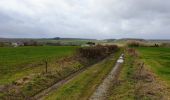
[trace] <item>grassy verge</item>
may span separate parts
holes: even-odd
[[[161,79],[169,83],[170,85],[170,48],[165,48],[161,47],[157,48],[149,48],[143,47],[141,48],[137,48],[140,53],[141,59],[147,64],[149,68],[155,72]]]
[[[119,82],[116,83],[110,90],[110,94],[108,98],[110,100],[133,100],[134,96],[134,80],[132,79],[134,72],[135,68],[134,70],[134,57],[131,56],[127,54],[127,53],[126,51],[125,57],[125,61],[123,65],[121,73],[120,72]]]
[[[125,63],[124,63],[122,71],[120,75],[119,80],[110,90],[110,95],[107,97],[111,100],[169,100],[170,96],[169,98],[170,91],[169,87],[164,81],[160,80],[161,75],[159,75],[157,71],[154,70],[156,69],[151,67],[156,67],[159,65],[155,66],[151,65],[153,66],[148,65],[149,63],[145,62],[147,61],[143,59],[143,55],[145,57],[155,59],[157,62],[157,59],[161,59],[155,56],[159,56],[157,55],[153,55],[155,54],[155,49],[151,48],[145,48],[146,49],[153,50],[149,52],[151,55],[152,53],[154,58],[151,57],[153,56],[149,55],[145,55],[147,54],[141,55],[139,56],[136,50],[132,49],[126,50],[129,52],[127,53],[126,51]],[[151,61],[153,60],[149,59],[147,60]],[[143,50],[146,52],[148,52],[148,51]],[[159,52],[159,48],[157,52]],[[145,61],[143,64],[143,60]],[[165,80],[168,78],[164,78]],[[157,70],[159,69],[157,68],[156,68]],[[142,48],[137,48],[140,49]],[[141,58],[142,55],[142,60]],[[165,57],[167,56],[162,56]],[[163,65],[162,68],[164,67]],[[165,74],[164,72],[163,74]],[[167,77],[169,77],[168,75]],[[131,56],[132,55],[134,56]]]
[[[4,88],[1,93],[1,90],[0,93],[3,94],[5,95],[1,95],[0,98],[4,98],[5,99],[10,97],[10,99],[20,99],[29,98],[33,96],[39,92],[47,88],[57,82],[61,80],[71,74],[77,71],[86,66],[79,62],[79,60],[74,58],[65,58],[65,59],[58,61],[63,64],[54,63],[50,63],[49,69],[48,67],[48,71],[47,73],[43,71],[41,73],[31,74],[20,79],[21,80],[14,81],[9,85],[4,87]],[[68,61],[65,61],[66,60]]]
[[[50,94],[50,95],[45,98],[48,100],[77,100],[81,98],[81,100],[85,100],[90,97],[95,90],[98,85],[99,85],[109,72],[111,70],[120,54],[120,52],[117,52],[115,55],[108,58],[90,67],[85,71],[80,74],[70,81],[62,86],[58,89]]]

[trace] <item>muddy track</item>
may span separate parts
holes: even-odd
[[[69,81],[79,74],[86,70],[88,67],[84,67],[86,68],[83,68],[79,70],[76,72],[75,72],[69,76],[64,79],[60,81],[48,88],[35,95],[32,99],[35,100],[43,100],[45,96],[46,96],[50,93],[58,88],[65,83]]]
[[[103,83],[102,82],[99,86],[89,99],[92,100],[105,100],[107,98],[107,94],[109,93],[107,93],[109,89],[118,78],[121,68],[121,64],[123,63],[123,53],[117,61],[115,65],[111,71],[108,75],[104,80]]]
[[[40,92],[31,98],[34,100],[43,100],[48,94],[57,89],[62,85],[67,82],[71,81],[74,77],[86,70],[86,69],[90,67],[87,67],[83,68],[76,72],[72,74],[64,79],[60,81],[48,88]],[[117,72],[119,72],[117,70],[119,69],[119,64],[121,63],[118,64],[117,62],[114,68],[117,68],[115,69],[117,71],[116,72],[114,72],[116,71],[112,72],[116,75],[113,75],[115,76],[118,74],[116,73]],[[108,76],[111,76],[109,75],[113,76],[112,74],[111,72]],[[116,67],[117,65],[118,67]]]

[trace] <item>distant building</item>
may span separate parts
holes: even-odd
[[[10,44],[14,47],[18,47],[18,43],[17,43],[14,42]]]
[[[16,47],[20,46],[24,46],[24,43],[22,42],[13,42],[12,41],[11,46]]]
[[[17,42],[18,46],[24,46],[24,43],[22,42]]]

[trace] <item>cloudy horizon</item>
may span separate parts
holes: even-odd
[[[11,38],[45,38],[58,37],[81,38],[103,39],[110,38],[133,38],[156,39],[170,39],[170,1],[154,0],[0,0],[0,37]]]

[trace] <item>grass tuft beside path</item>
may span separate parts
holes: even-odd
[[[132,78],[135,70],[134,67],[134,57],[131,56],[127,54],[127,53],[126,51],[125,57],[125,61],[123,65],[121,66],[123,66],[119,77],[119,82],[121,82],[114,85],[113,86],[110,90],[110,93],[108,97],[109,100],[133,100],[135,96],[134,93],[134,80]]]
[[[168,85],[167,86],[167,82],[169,82],[169,68],[168,61],[169,63],[170,51],[169,53],[170,48],[148,48],[141,47],[143,48],[134,48],[140,51],[139,52],[140,56],[138,55],[136,56],[133,51],[133,49],[131,49],[127,50],[125,58],[125,63],[124,63],[122,71],[121,71],[119,79],[117,83],[110,89],[110,93],[108,97],[109,100],[169,100],[170,89]],[[132,54],[134,54],[134,56],[129,56]],[[143,63],[144,60],[144,65]],[[164,80],[166,81],[161,81]]]

